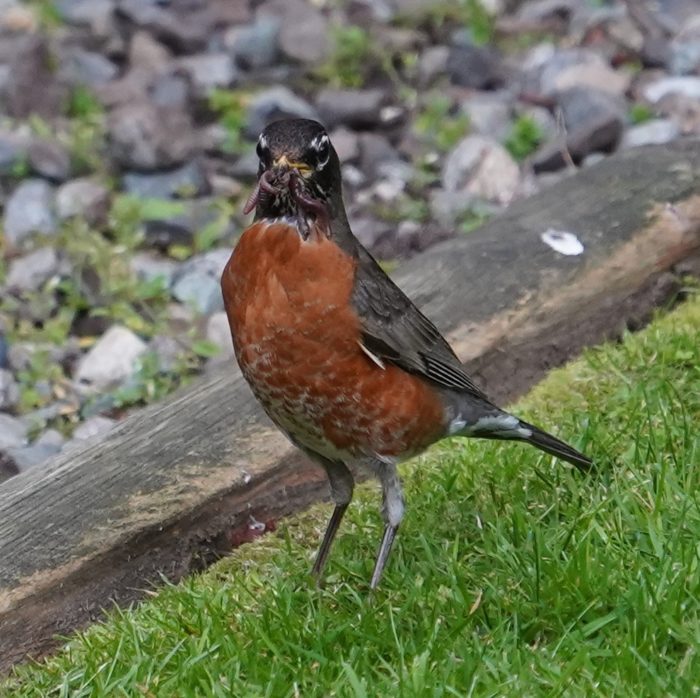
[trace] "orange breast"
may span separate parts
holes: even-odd
[[[222,288],[236,355],[243,373],[271,418],[298,443],[329,458],[344,458],[380,455],[393,457],[410,456],[445,434],[444,410],[438,396],[425,382],[388,363],[381,369],[359,348],[360,320],[350,304],[357,262],[324,235],[312,235],[304,241],[292,224],[261,221],[248,228],[239,241],[222,275]]]

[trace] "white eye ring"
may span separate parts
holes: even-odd
[[[311,147],[318,153],[318,159],[316,169],[320,171],[328,164],[330,157],[330,140],[327,134],[324,134],[316,138],[311,143]]]
[[[266,138],[261,134],[258,140],[256,149],[256,153],[259,159],[262,160],[265,153],[268,149],[268,143]]]

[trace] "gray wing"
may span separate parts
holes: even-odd
[[[489,400],[464,371],[459,360],[452,349],[431,321],[425,317],[396,284],[390,279],[367,251],[360,247],[352,302],[362,321],[362,341],[367,350],[382,360],[392,363],[411,373],[419,375],[443,387],[460,392],[466,392],[483,399]]]

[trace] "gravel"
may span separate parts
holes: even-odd
[[[21,182],[13,192],[5,204],[3,220],[3,228],[6,239],[10,246],[18,246],[34,233],[41,233],[45,235],[52,235],[58,230],[54,210],[54,195],[53,188],[46,181],[39,179],[31,179]]]
[[[476,216],[489,215],[569,172],[571,164],[589,168],[616,150],[700,135],[700,5],[694,0],[647,3],[643,22],[625,0],[597,3],[568,0],[482,0],[493,19],[498,40],[481,44],[472,28],[455,21],[431,22],[438,0],[390,0],[331,3],[312,0],[258,0],[254,3],[205,0],[55,0],[52,5],[61,24],[46,31],[40,3],[16,3],[11,28],[0,28],[0,212],[4,241],[0,271],[0,442],[0,480],[40,463],[94,430],[97,435],[144,400],[165,376],[205,371],[207,362],[193,352],[192,343],[205,339],[221,349],[213,361],[230,360],[232,350],[218,279],[246,219],[239,213],[258,169],[254,141],[268,121],[286,117],[321,118],[329,129],[343,167],[344,192],[354,231],[379,259],[407,258],[450,236]],[[536,123],[537,137],[528,142],[528,123]],[[144,366],[155,373],[140,389]],[[27,442],[27,423],[37,439]],[[133,405],[119,402],[133,392]]]
[[[112,326],[83,357],[79,362],[75,375],[76,382],[84,389],[95,391],[113,387],[126,379],[135,371],[138,359],[147,349],[146,343],[130,330],[120,326]]]

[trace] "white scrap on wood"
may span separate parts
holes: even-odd
[[[565,231],[561,231],[550,228],[540,235],[543,242],[556,251],[564,255],[571,256],[576,256],[584,253],[584,246],[577,236],[573,233]]]

